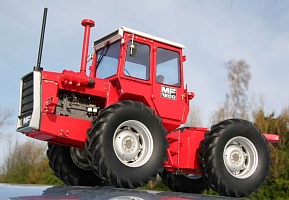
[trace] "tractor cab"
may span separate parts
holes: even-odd
[[[164,121],[166,129],[173,130],[186,120],[186,116],[188,111],[188,95],[183,83],[183,64],[185,57],[182,53],[183,45],[176,43],[131,29],[125,27],[122,27],[105,36],[93,42],[93,46],[95,51],[93,64],[90,68],[90,77],[98,79],[106,79],[111,81],[116,87],[120,96],[120,100],[129,99],[133,99],[141,102],[153,108]],[[176,112],[172,112],[167,106],[176,108]]]
[[[156,37],[137,31],[123,27],[121,27],[115,31],[93,42],[93,46],[96,52],[97,59],[96,66],[96,77],[101,78],[108,78],[115,75],[129,77],[139,80],[148,81],[154,78],[157,82],[173,86],[181,86],[180,69],[181,65],[180,58],[182,54],[183,45],[175,43]],[[118,66],[125,66],[120,69],[122,70],[118,75]],[[152,73],[156,76],[151,77]],[[152,70],[151,68],[156,68],[156,70]],[[163,43],[159,47],[158,44]]]

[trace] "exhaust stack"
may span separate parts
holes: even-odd
[[[36,67],[34,67],[34,71],[40,71],[42,70],[41,65],[42,52],[43,48],[44,36],[45,33],[46,21],[48,8],[44,8],[43,18],[42,25],[40,40],[38,55],[38,58]]]

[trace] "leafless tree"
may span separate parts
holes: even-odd
[[[12,123],[11,122],[10,120],[12,115],[13,115],[13,111],[12,110],[0,108],[0,135],[4,134],[3,133],[3,130],[5,127],[6,126]]]
[[[202,126],[202,121],[200,113],[201,113],[201,109],[197,106],[196,105],[192,105],[190,109],[189,115],[188,116],[187,121],[185,125],[186,126],[194,127],[198,126]]]
[[[248,109],[247,94],[250,78],[251,80],[250,68],[245,60],[234,61],[236,60],[231,60],[224,64],[227,70],[228,74],[227,78],[229,87],[229,93],[226,94],[226,98],[224,104],[220,106],[218,110],[213,114],[212,122],[215,123],[225,119],[232,118],[237,118],[248,119]]]

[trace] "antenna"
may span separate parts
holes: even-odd
[[[47,14],[48,8],[44,8],[43,18],[42,25],[40,40],[38,55],[38,58],[36,67],[34,67],[34,71],[40,71],[43,69],[40,67],[41,63],[42,54],[43,46],[44,38],[46,23]]]

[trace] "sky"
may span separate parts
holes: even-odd
[[[47,22],[42,61],[42,66],[45,70],[60,72],[64,69],[79,71],[81,56],[83,34],[82,19],[89,18],[94,20],[96,24],[91,30],[91,43],[96,39],[114,30],[120,26],[124,26],[185,45],[184,53],[187,59],[184,65],[185,77],[189,90],[194,92],[196,96],[190,103],[199,108],[204,126],[210,126],[210,120],[213,113],[225,101],[225,96],[229,89],[227,79],[227,72],[223,65],[230,60],[237,60],[244,59],[250,66],[250,71],[252,76],[249,87],[249,99],[263,97],[266,109],[280,113],[281,109],[289,105],[289,4],[288,0],[192,0],[142,0],[134,1],[130,0],[114,1],[110,0],[104,1],[94,0],[78,1],[64,0],[60,1],[54,0],[2,0],[0,4],[0,82],[0,108],[14,110],[14,115],[12,121],[11,132],[15,132],[17,117],[19,97],[19,86],[21,77],[30,72],[36,64],[42,19],[44,6],[48,8]],[[17,138],[21,137],[21,133],[15,133]],[[94,49],[90,48],[91,54]]]

